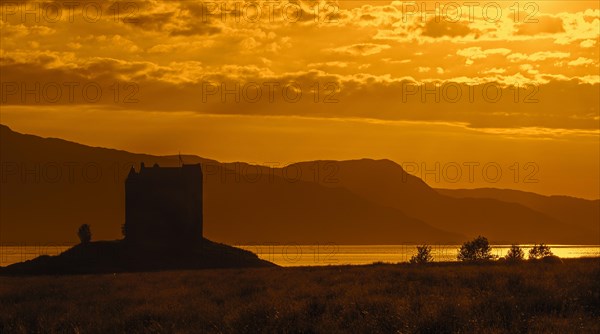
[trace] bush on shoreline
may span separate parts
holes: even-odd
[[[469,241],[464,243],[459,250],[457,257],[459,261],[471,262],[484,261],[488,261],[493,259],[494,257],[491,253],[491,248],[487,239],[483,236],[479,236],[471,241]]]
[[[517,245],[513,244],[509,250],[504,258],[506,261],[514,263],[515,262],[520,262],[524,260],[524,251]]]
[[[550,249],[550,247],[542,243],[540,244],[535,244],[533,248],[529,250],[529,259],[542,259],[546,257],[550,257],[554,255]]]
[[[409,262],[409,263],[414,264],[424,264],[429,263],[434,261],[433,257],[431,254],[431,247],[425,244],[421,246],[417,246],[417,254],[412,256]]]

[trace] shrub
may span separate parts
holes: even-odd
[[[487,239],[483,236],[479,236],[471,241],[464,243],[459,250],[457,258],[461,261],[484,261],[492,259],[491,248]]]
[[[539,259],[550,256],[554,256],[550,249],[550,247],[542,243],[538,245],[537,244],[531,249],[529,251],[529,259]]]
[[[90,226],[88,224],[84,224],[80,226],[78,230],[78,236],[82,244],[85,244],[90,242],[92,237]]]
[[[513,244],[506,254],[505,259],[508,261],[515,262],[522,261],[524,258],[524,251],[517,245]]]
[[[545,263],[554,263],[563,264],[563,261],[559,257],[555,255],[550,255],[552,256],[546,256],[541,259],[542,262]]]
[[[428,263],[433,261],[433,257],[431,254],[431,247],[427,245],[423,245],[421,246],[417,246],[417,254],[412,256],[409,262],[415,264],[423,264]]]

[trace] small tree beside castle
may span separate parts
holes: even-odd
[[[78,231],[78,235],[81,244],[86,244],[90,242],[92,237],[92,235],[90,227],[88,224],[84,224],[79,227]]]

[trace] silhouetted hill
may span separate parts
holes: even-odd
[[[509,189],[485,188],[480,188],[476,189],[435,189],[442,195],[458,198],[489,198],[511,203],[517,203],[537,211],[543,213],[568,225],[576,226],[582,228],[592,231],[594,235],[600,236],[600,200],[590,200],[566,196],[546,196],[534,193]]]
[[[502,201],[489,198],[456,198],[439,193],[420,179],[407,173],[397,164],[388,160],[377,160],[364,159],[348,161],[319,161],[322,166],[335,164],[337,181],[333,183],[320,181],[320,184],[328,186],[341,186],[364,198],[399,210],[410,216],[424,221],[437,228],[462,234],[470,238],[482,234],[495,242],[510,243],[537,242],[599,244],[600,234],[592,232],[588,225],[575,224],[571,221],[563,221],[543,211],[538,211],[520,203]],[[296,164],[304,171],[314,169],[315,161]],[[594,216],[587,212],[587,220],[593,220]]]
[[[331,242],[346,244],[391,244],[409,242],[448,243],[462,241],[480,234],[495,242],[529,242],[599,244],[600,236],[583,224],[564,220],[554,214],[516,202],[509,202],[491,198],[458,198],[439,193],[418,178],[408,174],[397,164],[388,160],[314,161],[295,164],[282,168],[272,168],[241,163],[222,163],[194,156],[183,156],[185,163],[202,163],[204,172],[205,237],[222,242],[238,244],[269,242],[283,243],[294,242],[302,243]],[[177,166],[178,156],[160,157],[102,148],[95,148],[66,141],[19,134],[3,126],[1,130],[3,170],[8,171],[1,190],[3,202],[0,212],[2,220],[0,241],[74,241],[76,228],[83,223],[91,224],[94,240],[120,238],[120,225],[124,223],[124,179],[132,163],[139,169],[139,163]],[[57,183],[44,176],[40,182],[32,182],[32,171],[25,171],[22,178],[18,171],[35,169],[37,164],[41,173],[51,174],[53,165],[58,165],[63,174]],[[77,163],[72,181],[65,176],[70,162]],[[11,172],[5,162],[15,163],[17,172]],[[93,179],[95,168],[100,171],[100,177]],[[578,220],[594,219],[576,216]]]
[[[105,273],[169,270],[192,269],[225,268],[266,267],[276,267],[272,263],[260,259],[253,253],[237,248],[204,240],[194,247],[182,249],[140,249],[120,240],[114,241],[100,241],[77,245],[57,256],[41,256],[34,259],[0,268],[0,275],[96,274]]]

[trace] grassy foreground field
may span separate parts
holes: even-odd
[[[566,259],[563,264],[538,263],[475,265],[444,263],[423,266],[399,265],[281,268],[229,269],[93,275],[24,277],[0,277],[0,333],[29,333],[33,332],[66,333],[160,333],[179,332],[270,333],[274,332],[317,333],[451,333],[600,333],[600,259]]]

